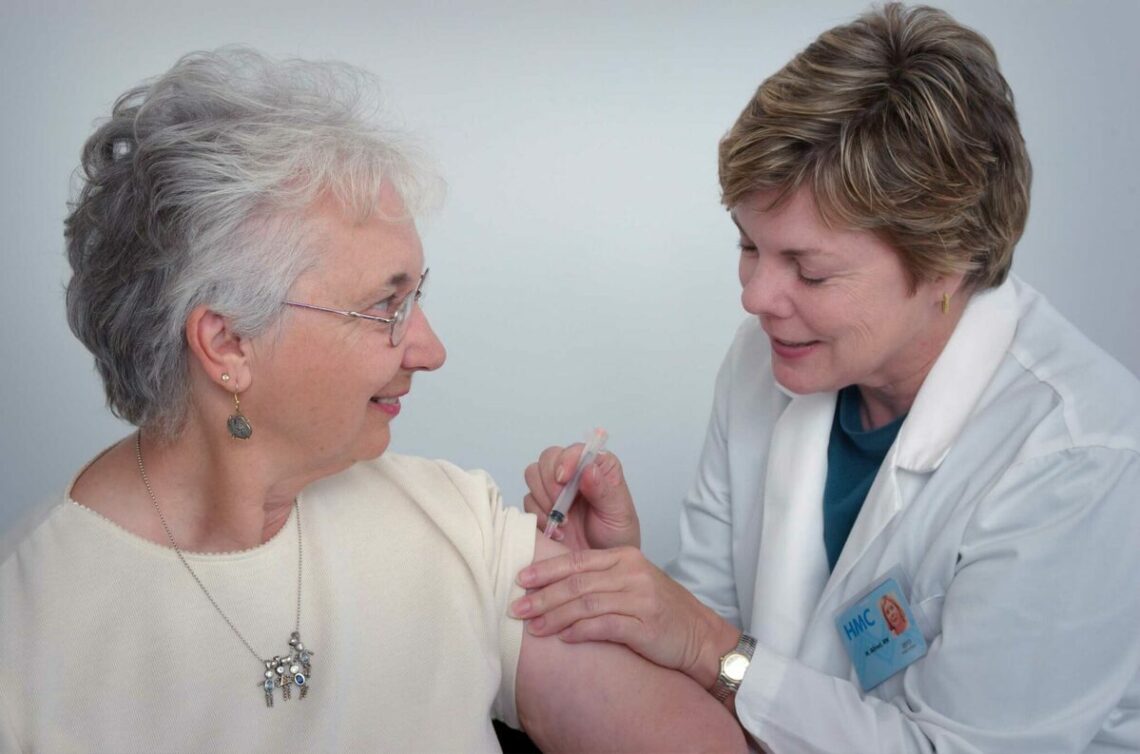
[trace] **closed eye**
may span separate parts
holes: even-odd
[[[829,279],[827,275],[812,274],[806,271],[803,259],[798,253],[789,254],[790,260],[794,263],[798,279],[807,286],[817,286],[825,283]]]

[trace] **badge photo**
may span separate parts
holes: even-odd
[[[847,605],[836,614],[836,627],[864,691],[870,690],[925,655],[927,646],[901,584],[904,580],[895,568],[890,573],[862,596]]]

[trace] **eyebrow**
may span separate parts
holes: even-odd
[[[411,280],[411,276],[405,272],[401,272],[393,275],[389,278],[386,284],[386,287],[391,287],[398,288],[408,284]]]
[[[781,249],[778,253],[784,256],[795,257],[799,257],[815,255],[824,256],[831,256],[831,252],[818,248],[811,247],[807,248],[795,248]],[[742,238],[754,243],[749,235],[742,228],[734,215],[730,215]]]
[[[410,275],[404,272],[401,272],[391,275],[384,284],[378,288],[369,289],[369,294],[363,298],[367,299],[364,304],[370,305],[375,303],[384,297],[382,293],[392,290],[396,290],[409,284],[412,279]]]

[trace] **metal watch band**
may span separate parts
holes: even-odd
[[[750,661],[753,656],[756,645],[756,639],[746,634],[742,633],[740,638],[735,648],[720,658],[720,668],[716,682],[710,691],[717,700],[722,703],[739,688],[741,681],[730,678],[724,672],[725,661],[730,655],[738,654]]]

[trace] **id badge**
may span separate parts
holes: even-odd
[[[927,645],[901,584],[904,580],[900,570],[896,568],[888,572],[886,576],[865,594],[843,608],[836,614],[835,623],[841,639],[850,657],[863,690],[867,692],[925,655]]]

